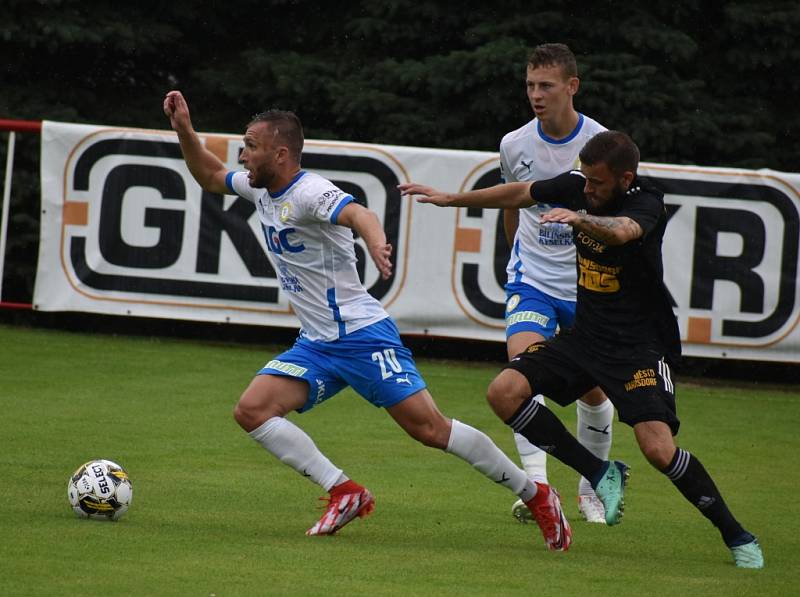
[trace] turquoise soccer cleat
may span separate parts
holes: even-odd
[[[757,541],[754,537],[751,542],[741,545],[730,547],[731,553],[734,559],[735,565],[740,568],[761,569],[764,565],[764,560],[761,548]]]
[[[624,492],[625,486],[629,477],[629,467],[621,461],[605,462],[605,468],[595,488],[595,492],[597,496],[602,502],[605,509],[605,520],[607,525],[611,526],[619,523],[623,514],[624,506]]]

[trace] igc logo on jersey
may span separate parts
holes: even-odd
[[[268,226],[264,231],[268,249],[272,252],[277,254],[281,254],[285,251],[291,253],[297,253],[302,252],[305,248],[304,244],[300,241],[293,245],[290,239],[290,235],[294,235],[297,232],[295,228],[285,228],[277,231],[274,226]]]
[[[174,134],[101,129],[76,144],[65,166],[61,262],[70,284],[82,294],[93,299],[165,304],[198,304],[220,308],[246,303],[254,310],[286,312],[289,305],[265,252],[298,252],[305,248],[295,228],[262,230],[254,204],[235,195],[218,195],[202,191],[187,170]],[[400,181],[408,179],[398,162],[386,153],[363,146],[338,145],[307,141],[302,163],[304,169],[318,172],[379,215],[393,250],[394,275],[382,281],[361,240],[356,240],[357,269],[369,292],[386,303],[405,271],[405,212],[396,187]],[[205,137],[206,146],[232,170],[238,170],[241,137],[216,135]],[[280,212],[282,222],[290,218],[291,206]]]

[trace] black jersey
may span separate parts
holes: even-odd
[[[600,349],[613,345],[656,345],[670,361],[675,362],[680,354],[680,341],[676,318],[672,310],[671,298],[663,281],[662,242],[667,220],[662,193],[636,178],[627,193],[605,205],[602,213],[590,212],[583,192],[585,179],[579,171],[572,171],[548,180],[535,182],[531,188],[531,198],[540,203],[559,203],[572,210],[610,217],[628,217],[637,222],[644,232],[642,237],[621,245],[608,245],[584,232],[573,229],[573,238],[577,253],[576,264],[578,279],[575,331]]]

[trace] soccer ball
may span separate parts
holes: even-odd
[[[118,464],[110,460],[100,459],[87,462],[77,469],[68,482],[68,499],[77,517],[106,520],[118,520],[127,512],[132,500],[132,485],[126,471]]]

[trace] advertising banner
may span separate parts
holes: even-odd
[[[46,311],[74,311],[298,328],[299,324],[266,257],[270,236],[263,231],[252,203],[240,197],[207,193],[196,184],[183,161],[175,132],[45,122],[42,131],[42,204],[40,249],[33,308]],[[664,244],[665,278],[673,297],[686,355],[800,362],[798,279],[798,239],[800,235],[800,175],[772,171],[690,167],[643,163],[639,171],[664,190],[669,218]],[[504,342],[504,273],[509,253],[498,210],[437,208],[400,197],[397,184],[412,181],[451,191],[487,187],[500,182],[497,153],[306,140],[302,168],[322,174],[379,215],[393,249],[394,272],[388,280],[381,280],[360,239],[355,239],[359,270],[367,290],[383,303],[403,333]],[[200,134],[206,147],[234,171],[242,145],[241,134]]]

